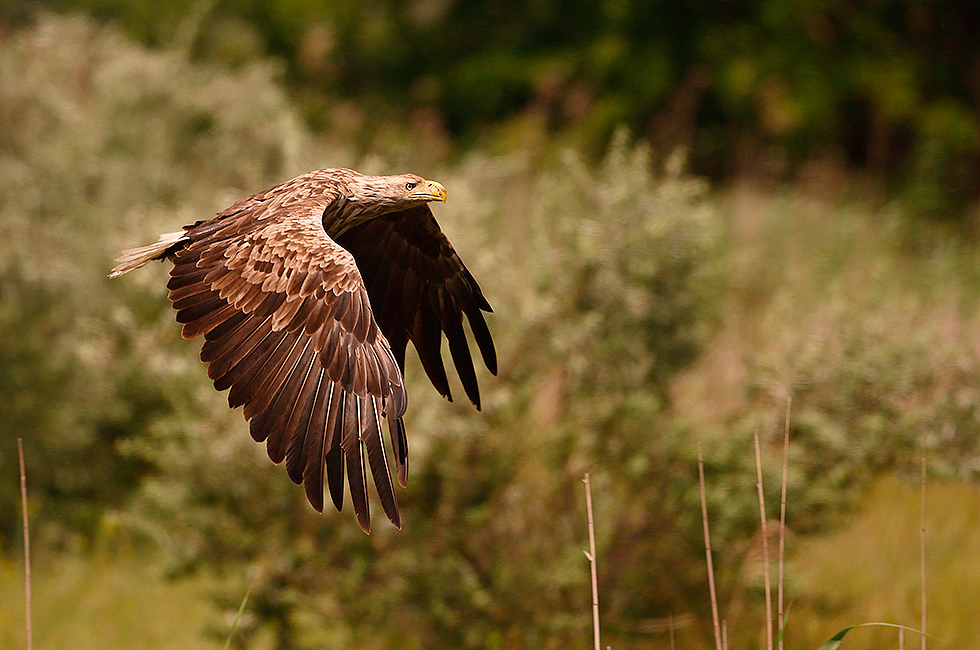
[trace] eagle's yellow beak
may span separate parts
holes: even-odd
[[[409,195],[410,198],[426,201],[432,201],[445,202],[447,197],[446,189],[440,183],[433,181],[426,181]]]

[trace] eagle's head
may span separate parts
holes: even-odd
[[[355,176],[348,185],[351,192],[348,200],[363,206],[375,206],[381,208],[386,212],[402,210],[427,202],[435,201],[444,202],[447,196],[445,188],[438,182],[427,180],[415,174],[404,174],[392,176]]]
[[[333,238],[360,224],[384,216],[411,210],[432,201],[444,202],[447,196],[445,188],[439,183],[427,180],[415,174],[406,174],[391,176],[369,176],[350,170],[323,170],[318,174],[330,174],[330,180],[341,185],[340,196],[331,200],[324,211],[322,220],[325,231]]]

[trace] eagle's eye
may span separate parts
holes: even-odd
[[[418,183],[414,182],[408,182],[405,184],[405,188],[410,191],[414,189]]]

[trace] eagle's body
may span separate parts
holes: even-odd
[[[338,509],[342,506],[345,465],[355,514],[366,533],[370,525],[364,453],[386,515],[397,526],[401,525],[381,432],[381,418],[387,419],[399,484],[407,485],[407,444],[402,418],[408,402],[403,376],[406,344],[411,340],[430,379],[443,395],[451,397],[440,350],[443,332],[467,396],[480,408],[479,390],[462,323],[465,314],[486,365],[495,374],[497,356],[481,311],[492,311],[480,289],[437,224],[426,202],[446,200],[443,186],[413,175],[374,177],[343,169],[313,171],[236,203],[213,218],[161,237],[160,242],[121,253],[111,278],[156,260],[169,259],[174,263],[168,288],[185,339],[205,335],[201,356],[218,391],[229,389],[229,406],[242,408],[255,441],[266,441],[271,460],[286,463],[287,474],[297,483],[304,483],[309,503],[322,512],[324,480]]]

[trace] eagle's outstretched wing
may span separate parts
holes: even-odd
[[[481,404],[477,380],[461,318],[465,314],[482,357],[491,373],[496,374],[497,362],[493,341],[482,313],[492,311],[479,286],[439,227],[429,207],[425,204],[382,216],[353,227],[337,237],[337,242],[353,255],[363,277],[378,324],[387,337],[399,365],[404,370],[406,344],[410,339],[415,346],[424,369],[439,392],[451,400],[451,393],[441,354],[442,334],[446,335],[451,356],[467,396],[479,409]]]
[[[381,418],[387,418],[399,481],[404,487],[407,476],[407,446],[402,420],[408,400],[398,364],[375,319],[363,281],[352,255],[327,236],[320,221],[324,207],[302,201],[280,206],[271,216],[253,201],[240,203],[213,219],[188,228],[180,242],[168,251],[174,264],[168,286],[184,338],[206,337],[201,354],[217,390],[229,389],[229,406],[242,406],[254,440],[267,442],[269,457],[276,463],[284,461],[291,480],[304,484],[311,506],[322,512],[324,472],[335,506],[342,507],[345,464],[355,513],[363,530],[370,530],[364,452],[385,513],[397,527],[401,524],[381,434]]]

